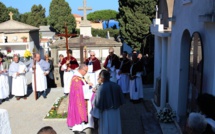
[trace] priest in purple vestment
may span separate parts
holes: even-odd
[[[93,85],[91,83],[87,83],[84,78],[84,77],[88,71],[88,66],[83,64],[81,64],[77,72],[75,72],[73,77],[71,81],[71,84],[69,98],[68,112],[67,123],[68,127],[74,131],[76,131],[80,132],[87,128],[93,128],[94,126],[93,122],[93,118],[90,114],[91,106],[92,105],[90,100],[92,96],[93,92],[89,87]]]

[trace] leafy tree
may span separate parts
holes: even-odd
[[[66,23],[68,28],[68,32],[70,33],[74,31],[76,27],[76,22],[74,17],[71,13],[71,8],[70,8],[68,3],[64,0],[52,0],[51,4],[50,5],[49,13],[50,13],[49,19],[48,23],[49,22],[51,27],[56,30],[57,33],[62,33],[66,32],[64,30],[64,23]]]
[[[108,29],[92,29],[92,35],[93,37],[97,37],[98,36],[103,38],[107,38],[107,32],[109,31],[110,36],[115,38],[117,41],[116,37],[117,38],[119,34],[119,30],[118,29],[114,29],[110,28]],[[80,34],[80,29],[76,29],[76,34]]]
[[[45,8],[43,8],[41,4],[37,5],[33,5],[31,9],[31,12],[27,18],[26,23],[31,25],[34,26],[38,27],[42,25],[47,25],[47,22],[45,14],[46,11]]]
[[[114,10],[98,10],[100,11],[96,11],[88,14],[87,16],[88,20],[92,21],[105,20],[116,19],[117,17],[118,12]]]
[[[154,0],[119,0],[119,11],[118,18],[120,26],[120,32],[121,36],[127,44],[131,46],[134,49],[140,50],[141,47],[143,42],[144,36],[149,33],[149,29],[151,22],[152,17],[153,19],[153,14],[155,13],[155,9],[156,1]]]
[[[3,22],[7,21],[8,19],[9,21],[9,16],[7,11],[7,7],[1,2],[0,3],[0,23]]]
[[[27,21],[31,13],[32,12],[27,12],[25,13],[20,15],[20,22],[28,24]]]
[[[19,21],[20,21],[20,14],[18,9],[17,8],[9,7],[6,9],[8,10],[7,13],[8,15],[11,11],[13,14],[13,19]]]

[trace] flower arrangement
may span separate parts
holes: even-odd
[[[159,111],[156,115],[159,121],[166,123],[170,123],[174,121],[173,120],[175,116],[175,112],[172,111],[172,109],[165,107]]]
[[[57,113],[57,111],[60,105],[64,98],[65,97],[61,97],[57,98],[57,99],[48,113],[47,113],[45,118],[47,119],[60,118],[67,118],[67,111],[65,111],[61,114]]]
[[[7,54],[11,53],[11,49],[7,49]]]
[[[5,55],[9,58],[11,58],[15,55],[12,53],[7,53],[7,55]]]
[[[27,37],[26,36],[22,36],[21,39],[27,39]]]
[[[30,51],[29,50],[25,50],[24,57],[24,58],[29,59],[30,59],[30,58],[32,55]]]

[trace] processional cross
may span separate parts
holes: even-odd
[[[67,59],[69,59],[69,55],[68,48],[69,50],[68,39],[70,37],[74,37],[78,35],[76,34],[68,34],[68,29],[66,24],[66,22],[64,27],[65,29],[65,34],[58,34],[57,36],[61,37],[65,37],[66,39],[66,49],[67,55]]]

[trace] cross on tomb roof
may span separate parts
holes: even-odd
[[[91,7],[87,7],[87,3],[86,0],[83,0],[83,7],[78,8],[78,10],[82,10],[81,11],[83,10],[84,14],[83,18],[85,18],[82,20],[87,20],[87,10],[92,10],[92,8]]]
[[[10,20],[13,20],[13,13],[11,11],[10,14],[9,12]]]

